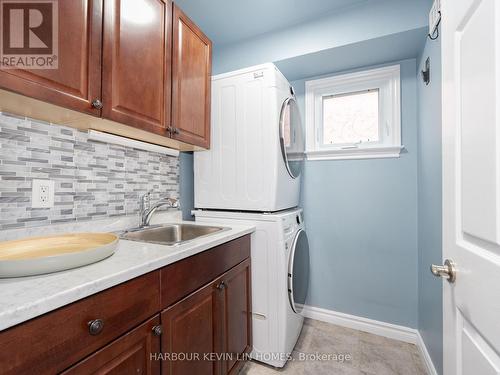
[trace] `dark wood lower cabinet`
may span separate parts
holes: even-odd
[[[221,353],[222,345],[221,329],[220,322],[222,318],[222,312],[220,304],[222,296],[215,283],[212,283],[197,291],[178,303],[162,312],[161,317],[163,330],[162,339],[162,351],[171,358],[165,358],[162,363],[162,374],[171,375],[185,375],[198,374],[203,375],[220,374],[220,362],[205,357],[211,353]]]
[[[223,340],[224,346],[223,351],[226,355],[223,361],[223,374],[234,374],[238,373],[242,360],[242,355],[250,352],[252,348],[251,310],[250,269],[250,259],[248,259],[231,270],[222,278],[224,283],[223,296],[224,316],[223,321]]]
[[[246,237],[242,237],[231,241],[223,245],[187,258],[165,267],[161,271],[161,304],[163,308],[167,308],[214,280],[246,259],[250,257],[250,240]]]
[[[149,320],[95,353],[63,373],[65,375],[85,375],[89,374],[112,375],[153,375],[160,374],[160,336],[154,334],[154,329],[160,322],[158,315]]]
[[[0,374],[16,375],[33,374],[46,375],[59,373],[68,374],[116,374],[217,375],[236,374],[242,364],[243,354],[251,351],[251,291],[250,268],[250,235],[246,235],[121,284],[16,326],[0,332]],[[153,329],[160,325],[162,333]]]
[[[248,258],[209,284],[162,312],[161,319],[164,330],[162,337],[162,350],[170,357],[162,362],[162,373],[170,375],[191,375],[232,374],[238,372],[243,359],[243,355],[251,350],[251,306],[250,273],[250,259]]]
[[[158,314],[160,307],[160,271],[154,271],[61,308],[12,328],[0,332],[0,375],[16,375],[25,374],[48,375],[59,373],[102,348],[120,337],[151,317]],[[90,321],[99,320],[103,323],[101,329],[97,334],[91,334],[89,328]]]

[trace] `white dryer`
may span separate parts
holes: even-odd
[[[304,154],[304,140],[300,117],[292,87],[274,64],[269,63],[215,76],[212,78],[211,149],[194,153],[194,165],[195,207],[205,209],[271,212],[297,207],[299,202],[300,176]]]
[[[272,214],[201,210],[193,211],[197,222],[215,222],[225,224],[229,226],[234,223],[255,225],[256,231],[252,234],[251,245],[252,308],[252,329],[253,345],[252,358],[276,367],[283,367],[289,357],[296,343],[303,324],[303,318],[300,314],[307,295],[309,278],[309,248],[301,209],[294,209]]]

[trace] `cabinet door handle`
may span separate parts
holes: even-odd
[[[152,330],[154,336],[162,336],[160,335],[164,332],[162,332],[162,327],[161,325],[157,325],[153,327]]]
[[[96,99],[93,100],[91,104],[93,108],[97,109],[101,109],[103,108],[103,104],[102,101],[96,98]]]
[[[225,289],[226,285],[225,285],[224,281],[220,282],[216,287],[218,290],[223,291],[221,290]]]
[[[90,335],[94,335],[93,336],[97,335],[102,332],[104,325],[104,321],[100,319],[95,319],[88,322],[88,327]]]
[[[172,126],[168,126],[166,130],[167,130],[168,134],[169,132],[171,136],[177,134],[181,133],[179,129]]]

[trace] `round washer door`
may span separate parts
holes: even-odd
[[[288,173],[292,178],[296,178],[300,176],[303,166],[305,145],[298,106],[294,97],[289,97],[283,102],[280,115],[279,129],[280,143],[282,154]]]
[[[302,229],[298,231],[292,244],[289,261],[288,282],[288,290],[290,303],[292,308],[295,313],[299,314],[301,313],[307,297],[309,280],[309,246],[307,236],[305,231]]]

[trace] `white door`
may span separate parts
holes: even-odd
[[[443,134],[443,256],[456,264],[456,280],[452,283],[444,281],[444,375],[479,375],[500,374],[500,0],[442,0]]]

